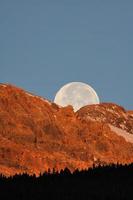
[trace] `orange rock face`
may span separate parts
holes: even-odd
[[[112,104],[103,103],[103,104],[87,106],[74,113],[73,108],[70,106],[62,108],[53,103],[42,98],[29,93],[23,90],[13,86],[4,84],[0,84],[0,173],[1,173],[7,176],[17,173],[21,173],[25,172],[38,175],[49,169],[60,170],[67,167],[72,171],[76,169],[85,169],[92,166],[94,164],[125,163],[133,162],[133,142],[127,142],[124,137],[120,136],[109,127],[111,125],[125,131],[129,134],[133,134],[133,119],[132,112],[124,110],[122,107]]]

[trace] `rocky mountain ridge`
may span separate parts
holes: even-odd
[[[60,170],[67,167],[72,171],[76,169],[85,169],[93,166],[93,164],[123,163],[129,163],[133,162],[133,144],[132,140],[133,126],[133,118],[132,111],[127,111],[123,108],[115,104],[108,103],[104,103],[97,105],[85,106],[75,113],[73,110],[72,106],[65,107],[61,107],[41,97],[39,97],[23,90],[23,89],[7,84],[0,84],[0,173],[1,173],[7,176],[17,173],[21,173],[25,172],[38,175],[49,169]],[[124,136],[117,133],[119,129],[121,130],[127,132]],[[131,139],[127,141],[125,137],[127,133]],[[110,125],[117,129],[112,129]]]

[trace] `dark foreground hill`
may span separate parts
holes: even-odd
[[[124,164],[133,162],[133,116],[132,111],[127,111],[123,108],[115,104],[107,103],[103,103],[96,105],[87,106],[74,113],[72,106],[65,107],[61,107],[45,99],[32,94],[14,86],[7,84],[0,84],[0,173],[8,176],[21,173],[35,174],[38,175],[46,170],[55,168],[57,170],[68,168],[73,172],[76,168],[81,169],[86,169],[93,166],[93,164],[109,164],[118,162]]]
[[[0,199],[26,200],[43,200],[41,199],[50,200],[85,200],[116,200],[128,200],[133,199],[133,164],[126,166],[116,165],[103,167],[99,167],[85,171],[75,171],[72,175],[68,169],[66,169],[59,174],[53,170],[54,174],[44,174],[37,178],[34,176],[30,176],[25,174],[23,175],[17,175],[13,177],[8,178],[0,177]]]

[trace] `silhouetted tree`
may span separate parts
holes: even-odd
[[[133,186],[133,164],[123,166],[118,164],[115,165],[113,164],[109,166],[97,166],[93,169],[84,170],[80,171],[78,169],[72,174],[69,169],[66,168],[59,173],[54,169],[52,174],[50,170],[47,171],[49,172],[42,174],[38,179],[35,175],[31,176],[27,174],[20,175],[16,175],[12,177],[7,178],[0,174],[0,199],[11,199],[15,200],[15,199],[19,200],[28,199],[28,200],[33,199],[37,200],[41,199],[56,199],[60,200],[65,199],[74,200],[72,199],[80,200],[78,199],[105,200],[105,199],[112,200],[128,200],[133,199],[133,194],[132,190]]]

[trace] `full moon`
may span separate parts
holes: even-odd
[[[63,107],[70,105],[73,106],[75,112],[81,108],[82,107],[88,105],[95,104],[99,104],[99,98],[97,94],[93,88],[87,84],[80,82],[72,82],[63,86],[57,93],[54,100],[55,103]]]

